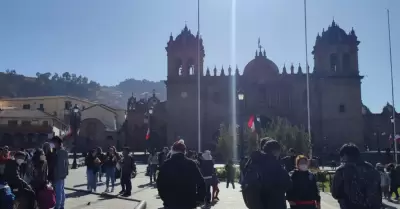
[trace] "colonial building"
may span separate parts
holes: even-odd
[[[203,69],[203,63],[205,56],[205,49],[202,38],[193,34],[186,26],[177,37],[170,36],[166,47],[167,55],[167,70],[168,74],[166,82],[167,94],[167,100],[160,110],[154,107],[155,112],[161,112],[165,111],[163,121],[167,121],[167,141],[170,145],[178,136],[184,139],[187,146],[195,149],[198,145],[198,136],[200,131],[202,149],[210,148],[215,143],[213,139],[221,123],[230,122],[233,116],[238,118],[238,124],[244,124],[250,115],[259,115],[264,118],[285,117],[293,124],[307,127],[307,91],[305,67],[291,65],[286,67],[283,62],[281,70],[268,56],[268,51],[261,48],[257,49],[253,59],[244,67],[242,75],[237,66],[230,66],[225,69]],[[362,76],[359,71],[358,64],[358,48],[359,42],[353,28],[347,33],[333,21],[328,29],[317,35],[312,53],[314,57],[314,69],[310,71],[310,98],[312,137],[315,150],[321,150],[328,143],[330,147],[337,147],[346,142],[353,142],[363,147],[364,143],[364,120],[362,112],[361,87]],[[137,109],[128,109],[128,129],[133,130],[138,129],[142,123],[135,123],[139,115],[143,118],[143,113]],[[244,92],[245,97],[243,106],[235,105],[238,111],[233,111],[233,104],[237,97],[235,91],[240,89]],[[198,130],[198,73],[201,78],[200,99],[201,126]],[[133,140],[143,140],[145,129],[140,131],[143,136]]]
[[[41,111],[37,110],[15,109],[0,110],[0,146],[8,145],[11,149],[24,148],[30,148],[35,147],[42,144],[48,140],[55,135],[59,136],[62,135],[67,128],[67,124],[55,117],[51,115]]]

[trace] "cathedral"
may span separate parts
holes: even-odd
[[[198,136],[201,135],[201,149],[210,149],[215,143],[215,139],[221,124],[230,122],[234,113],[237,118],[237,123],[245,125],[250,115],[258,115],[264,118],[284,117],[293,124],[307,128],[308,117],[307,106],[307,85],[306,66],[286,66],[278,67],[273,61],[268,58],[268,53],[260,47],[242,71],[235,66],[219,69],[204,68],[205,49],[202,38],[194,34],[185,26],[179,35],[174,38],[171,34],[166,47],[167,57],[167,78],[166,82],[167,101],[160,102],[155,95],[147,100],[137,101],[132,97],[128,103],[128,112],[127,116],[128,128],[126,137],[135,139],[129,144],[136,150],[141,149],[148,143],[145,139],[146,130],[150,130],[151,136],[157,135],[159,146],[171,144],[178,138],[184,139],[187,146],[196,150],[198,146]],[[358,49],[359,41],[353,29],[347,32],[341,28],[333,21],[329,27],[316,36],[315,44],[312,51],[314,59],[314,68],[310,69],[309,80],[312,142],[315,152],[320,152],[325,149],[336,149],[344,143],[353,142],[361,147],[365,147],[365,138],[369,139],[370,143],[374,144],[373,129],[364,130],[371,124],[365,121],[372,117],[366,115],[366,107],[362,105],[361,92],[361,81],[363,77],[359,72],[358,59]],[[234,86],[243,93],[244,100],[236,103],[235,107],[237,111],[233,111],[233,105],[238,93],[232,91]],[[198,120],[198,97],[200,97],[200,120]],[[198,73],[201,81],[200,96],[198,92]]]
[[[153,131],[166,136],[163,140],[165,144],[171,144],[177,137],[185,139],[186,146],[196,149],[198,145],[198,135],[201,135],[201,147],[207,149],[213,142],[216,132],[222,123],[230,123],[232,114],[237,114],[238,124],[245,124],[251,115],[258,115],[265,118],[285,117],[293,124],[307,128],[307,83],[305,66],[283,66],[279,68],[268,56],[267,52],[261,48],[257,49],[253,59],[248,62],[242,72],[235,66],[230,66],[225,69],[204,69],[203,64],[205,56],[205,49],[202,38],[194,34],[185,26],[179,35],[174,38],[171,34],[166,47],[167,57],[167,78],[166,82],[167,101],[159,102],[153,94],[155,100],[148,104],[144,101],[142,111],[128,109],[128,121],[137,129],[142,127],[136,123],[142,123],[143,119],[136,119],[148,109],[152,108],[151,122],[153,129],[163,129]],[[337,147],[346,142],[353,142],[362,146],[364,140],[361,92],[361,77],[358,67],[358,48],[359,42],[353,29],[347,33],[333,21],[328,29],[317,35],[312,53],[314,58],[314,69],[310,70],[309,80],[311,119],[311,131],[315,150],[326,145]],[[232,93],[233,84],[242,91],[244,96],[244,101],[235,105],[237,109],[236,113],[232,109],[233,102],[237,99],[236,91]],[[198,73],[201,77],[200,100],[200,125],[198,119]],[[142,147],[144,141],[134,147]],[[130,134],[135,135],[133,126]],[[145,128],[139,132],[145,133]]]

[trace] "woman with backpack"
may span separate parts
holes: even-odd
[[[309,161],[306,156],[300,155],[296,159],[295,169],[290,172],[292,183],[292,188],[287,192],[286,196],[291,208],[292,209],[320,209],[320,203],[321,197],[320,197],[316,179],[313,173],[309,172]]]

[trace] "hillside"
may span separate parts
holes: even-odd
[[[150,97],[154,88],[158,98],[162,101],[166,100],[166,94],[165,85],[163,81],[156,82],[145,80],[126,79],[115,86],[102,86],[98,83],[94,81],[90,81],[87,77],[66,72],[61,75],[48,73],[37,73],[35,77],[29,77],[19,74],[14,70],[6,70],[6,72],[0,72],[0,97],[6,98],[19,97],[48,96],[67,95],[79,97],[106,104],[113,107],[126,108],[126,104],[128,99],[132,94],[139,98]]]

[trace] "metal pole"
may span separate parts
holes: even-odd
[[[306,69],[306,75],[307,95],[307,117],[308,135],[310,143],[310,144],[309,156],[311,160],[313,155],[312,151],[313,147],[311,135],[311,123],[310,104],[310,98],[309,79],[309,73],[308,54],[308,50],[307,31],[307,9],[306,0],[304,0],[304,25],[305,31],[304,29],[305,35],[305,49]]]
[[[241,156],[240,161],[244,156],[244,138],[243,134],[244,130],[243,113],[243,101],[238,101],[240,102],[239,106],[240,104],[239,122],[240,126],[239,125],[240,129],[240,145],[241,143],[240,150],[240,158]]]
[[[393,109],[392,107],[393,126],[393,137],[395,153],[394,154],[396,165],[398,161],[397,156],[397,141],[395,140],[396,132],[396,125],[395,108],[394,89],[393,72],[392,57],[391,38],[390,16],[390,14],[389,9],[387,9],[388,30],[389,44],[390,65],[391,79],[391,89],[392,99],[392,103]]]
[[[77,123],[76,125],[77,121],[77,116],[75,112],[73,110],[72,112],[73,118],[72,125],[71,123],[73,130],[74,144],[73,148],[74,147],[73,159],[73,163],[71,168],[73,169],[77,169],[77,149],[76,151],[77,147],[77,129],[76,131]]]
[[[201,109],[201,104],[200,99],[201,101],[201,94],[200,96],[201,91],[200,86],[201,88],[200,81],[201,75],[200,73],[202,72],[200,68],[200,51],[201,53],[200,46],[200,0],[198,0],[197,3],[198,10],[197,11],[198,14],[197,14],[198,38],[198,43],[197,45],[198,49],[197,66],[197,82],[198,106],[198,110],[197,114],[198,118],[198,151],[200,154],[201,150],[201,112],[200,107]]]

